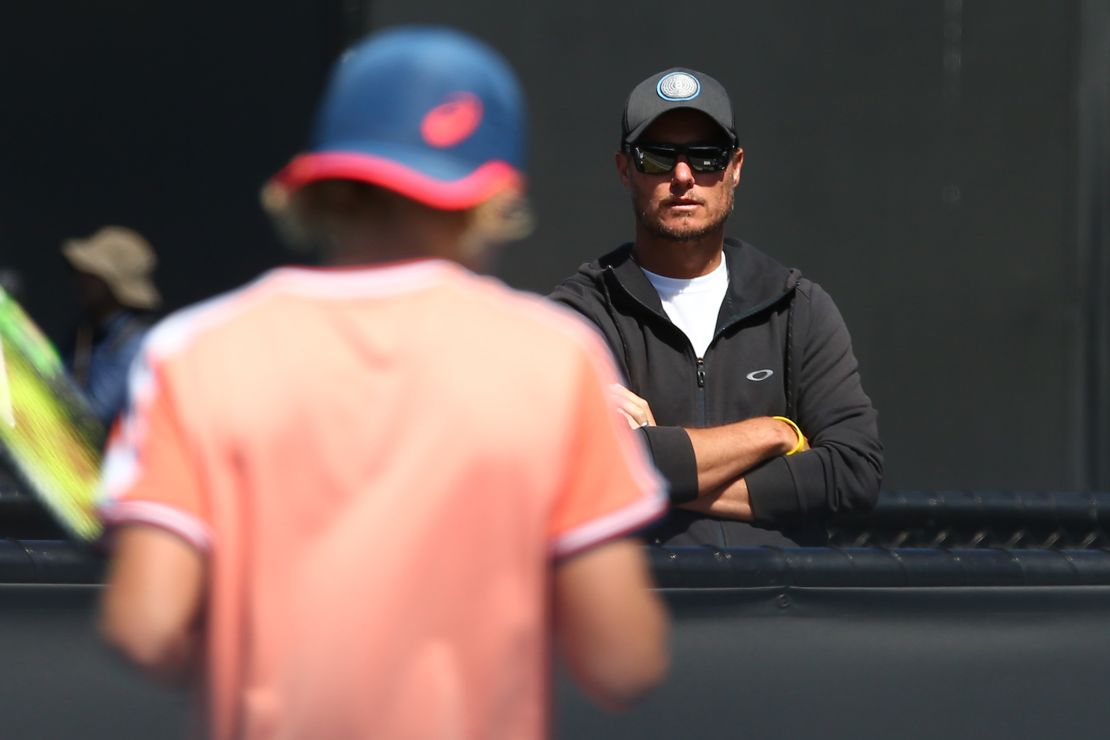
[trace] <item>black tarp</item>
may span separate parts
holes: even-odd
[[[653,565],[674,616],[672,670],[664,686],[624,715],[611,715],[592,707],[563,676],[556,682],[554,716],[558,738],[783,738],[968,740],[1103,737],[1110,717],[1105,675],[1110,659],[1110,551],[900,550],[651,550]],[[80,556],[46,543],[8,543],[25,550],[43,578],[37,583],[0,585],[0,738],[183,738],[188,716],[186,697],[148,685],[115,660],[96,638],[93,615],[98,586],[48,582],[66,573],[83,580],[91,574],[73,569]],[[68,563],[64,569],[52,571],[49,562]]]
[[[1105,678],[1110,649],[1106,626],[1110,613],[1110,587],[860,588],[780,588],[666,591],[675,615],[672,672],[664,687],[627,715],[617,717],[592,708],[564,681],[559,684],[558,738],[810,738],[856,740],[958,740],[1104,737],[1110,717]]]

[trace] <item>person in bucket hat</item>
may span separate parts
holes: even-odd
[[[515,76],[498,54],[466,35],[441,28],[404,28],[375,34],[340,58],[323,99],[310,144],[265,186],[263,203],[300,245],[318,251],[323,267],[274,269],[240,290],[171,316],[152,331],[133,374],[131,408],[110,443],[104,469],[102,514],[112,538],[113,559],[102,609],[102,632],[124,655],[156,676],[199,683],[208,734],[214,738],[541,737],[547,733],[550,623],[573,673],[599,702],[621,706],[661,679],[666,663],[666,617],[650,583],[642,550],[622,536],[660,515],[666,498],[637,438],[609,409],[603,389],[617,377],[600,339],[569,313],[471,272],[495,243],[524,230],[524,107]]]
[[[104,226],[88,238],[66,240],[61,252],[74,272],[76,296],[80,313],[66,360],[69,371],[95,414],[105,426],[109,426],[122,410],[126,400],[127,372],[153,320],[153,313],[161,304],[161,297],[151,277],[158,261],[150,244],[136,231],[120,226]]]

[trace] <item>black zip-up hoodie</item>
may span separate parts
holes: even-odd
[[[877,414],[863,390],[847,327],[831,298],[822,288],[744,242],[726,238],[724,252],[730,283],[719,313],[714,337],[703,358],[698,359],[686,335],[667,318],[655,289],[632,258],[630,243],[586,265],[558,286],[550,297],[580,312],[602,331],[631,390],[647,400],[658,425],[643,430],[655,463],[670,485],[673,504],[691,500],[697,496],[697,469],[692,445],[683,427],[712,427],[753,417],[783,415],[795,420],[809,439],[811,451],[771,459],[745,474],[754,518],[751,524],[675,509],[648,535],[667,544],[760,545],[816,545],[828,542],[823,520],[836,512],[867,510],[877,499],[882,471],[882,449],[877,430]]]

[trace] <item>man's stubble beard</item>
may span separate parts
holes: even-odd
[[[672,226],[664,223],[658,217],[654,218],[645,210],[636,209],[634,204],[634,209],[637,221],[650,232],[656,236],[675,242],[693,242],[722,229],[725,223],[733,212],[735,203],[734,190],[727,190],[726,200],[722,205],[720,212],[700,227]]]

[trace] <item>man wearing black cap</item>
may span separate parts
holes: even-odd
[[[822,520],[838,512],[868,509],[877,497],[882,471],[882,450],[877,431],[877,415],[862,387],[848,331],[833,301],[822,288],[749,245],[724,235],[743,161],[727,92],[713,77],[690,69],[673,68],[651,76],[632,89],[624,110],[621,141],[615,161],[619,177],[631,195],[635,217],[635,240],[582,267],[550,296],[583,314],[601,330],[623,371],[628,385],[612,387],[613,402],[631,426],[641,427],[656,464],[670,484],[672,511],[651,533],[656,542],[680,545],[818,545],[828,540]]]

